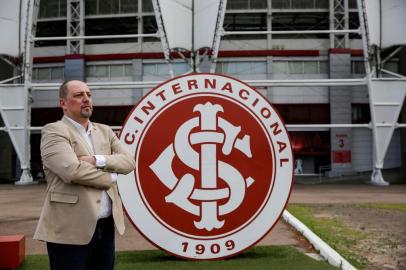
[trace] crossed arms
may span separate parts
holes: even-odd
[[[111,173],[128,174],[134,169],[135,163],[133,157],[125,148],[111,129],[105,130],[108,142],[111,148],[111,154],[105,156],[105,165],[102,169],[95,167],[93,160],[94,156],[88,156],[87,153],[77,153],[74,148],[72,135],[66,127],[64,129],[59,123],[54,123],[45,126],[42,131],[41,146],[41,155],[44,168],[67,183],[82,185],[102,189],[108,189],[113,185]]]

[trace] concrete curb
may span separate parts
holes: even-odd
[[[312,244],[315,249],[319,251],[321,256],[330,264],[341,269],[346,270],[355,270],[357,269],[353,266],[338,253],[327,244],[314,233],[310,229],[291,214],[286,210],[285,210],[282,217],[289,224],[293,227],[299,232]]]

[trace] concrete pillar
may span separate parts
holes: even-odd
[[[14,150],[8,134],[4,131],[0,131],[0,184],[2,179],[6,180],[8,182],[13,176],[13,152]],[[13,77],[13,67],[9,64],[4,61],[0,58],[0,81]],[[4,127],[5,125],[0,114],[0,127]]]
[[[401,135],[401,163],[402,175],[406,177],[406,128],[402,128],[400,129]],[[400,51],[399,56],[399,74],[406,76],[406,48],[404,48]],[[400,115],[400,123],[406,123],[406,101],[404,101],[402,109]],[[405,179],[404,182],[406,181]]]
[[[331,128],[331,169],[330,176],[337,176],[350,173],[353,171],[352,166],[352,155],[351,151],[352,139],[352,132],[351,128]],[[346,86],[337,86],[329,88],[330,112],[331,124],[351,124],[352,118],[351,112],[352,108],[351,104],[352,96],[350,87]],[[331,79],[346,78],[351,77],[351,55],[349,49],[331,49],[329,56],[329,74]]]
[[[84,55],[83,55],[77,54],[79,55],[66,55],[65,58],[64,76],[65,80],[78,80],[85,81],[86,77],[85,70],[85,62]]]
[[[269,80],[273,79],[272,73],[272,69],[273,57],[269,56],[267,58],[267,72],[266,77],[267,75],[267,80]],[[273,91],[272,87],[267,87],[267,97],[272,103],[273,101]]]
[[[142,59],[133,59],[132,62],[132,77],[133,81],[142,81],[143,79],[143,68]],[[136,88],[132,90],[132,104],[136,104],[142,97],[143,96],[143,92],[142,89]]]

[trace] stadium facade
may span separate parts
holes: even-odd
[[[80,41],[80,51],[71,50],[72,42],[64,40],[36,41],[33,53],[34,61],[32,81],[36,83],[60,83],[67,79],[80,79],[91,82],[163,81],[171,77],[160,39],[156,37],[131,37],[132,34],[155,34],[158,28],[151,0],[84,0],[80,25],[85,36],[112,35],[122,35],[122,38],[94,38]],[[371,120],[367,86],[348,86],[256,87],[259,91],[269,99],[279,111],[286,124],[295,126],[289,128],[294,152],[297,163],[297,174],[310,175],[324,173],[333,176],[371,172],[373,165],[372,131],[366,127],[346,127],[334,128],[322,127],[322,124],[368,124]],[[365,74],[362,39],[358,33],[336,35],[329,33],[303,33],[298,34],[231,34],[222,36],[217,61],[216,72],[245,80],[284,80],[342,78],[363,78]],[[345,29],[359,29],[358,1],[297,0],[228,0],[223,27],[225,31],[287,31],[330,30],[337,29],[337,21]],[[94,91],[94,115],[92,120],[114,126],[120,126],[133,105],[150,89],[103,89]],[[54,37],[66,36],[72,25],[72,15],[66,0],[40,0],[36,37]],[[58,91],[38,90],[32,93],[31,126],[41,126],[59,119],[63,115],[58,105]],[[18,179],[20,170],[17,157],[6,133],[0,133],[1,149],[0,179]],[[406,139],[401,130],[396,128],[385,158],[384,168],[400,171],[404,168]],[[33,131],[31,137],[31,167],[34,178],[38,177],[41,170],[39,147],[40,133]],[[395,57],[385,63],[385,69],[406,76],[406,47],[397,52]],[[180,57],[175,56],[171,65],[176,76],[190,72],[190,66]],[[6,78],[17,72],[1,59],[0,76]],[[399,122],[406,118],[406,112],[403,108]],[[330,3],[346,4],[340,7],[334,6]]]

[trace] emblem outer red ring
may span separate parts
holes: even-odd
[[[242,252],[257,243],[272,229],[280,218],[285,208],[292,189],[293,179],[293,156],[290,144],[289,136],[282,120],[279,115],[266,98],[243,82],[223,75],[198,73],[174,78],[159,85],[148,93],[131,111],[121,131],[120,138],[129,148],[132,154],[136,155],[138,143],[133,143],[141,138],[142,134],[159,110],[154,111],[153,115],[147,119],[137,118],[141,121],[135,120],[137,115],[141,115],[140,108],[148,102],[157,97],[156,93],[175,85],[184,86],[188,80],[196,80],[200,82],[205,79],[215,79],[219,82],[232,84],[234,89],[244,89],[254,96],[260,99],[259,103],[269,109],[272,113],[272,122],[277,123],[281,132],[272,134],[272,129],[266,128],[268,132],[274,153],[276,153],[274,159],[280,166],[279,170],[275,165],[275,179],[263,211],[258,213],[260,221],[254,218],[252,222],[231,235],[225,235],[220,238],[200,239],[187,238],[177,235],[182,239],[171,238],[172,231],[159,222],[151,223],[152,219],[156,220],[144,204],[142,197],[133,192],[137,189],[133,174],[118,177],[118,185],[125,209],[129,219],[137,229],[142,234],[154,245],[178,257],[199,260],[222,259],[233,256]],[[164,104],[159,108],[164,108],[174,100],[190,95],[200,95],[216,93],[235,99],[241,103],[235,96],[222,93],[218,90],[210,91],[206,89],[192,90],[187,94],[180,94]],[[186,242],[191,248],[203,244],[208,251],[213,245],[220,246],[221,252],[216,250],[215,254],[208,252],[198,254],[194,248],[185,251],[181,244]],[[275,145],[275,140],[280,140],[287,144],[287,150],[279,157]],[[231,239],[235,245],[231,251],[224,248]],[[260,122],[265,126],[271,124],[265,120]],[[258,118],[262,117],[257,111]],[[132,144],[128,143],[132,138]],[[258,234],[258,227],[261,228]],[[245,228],[251,226],[249,230]],[[262,214],[265,210],[266,214]]]

